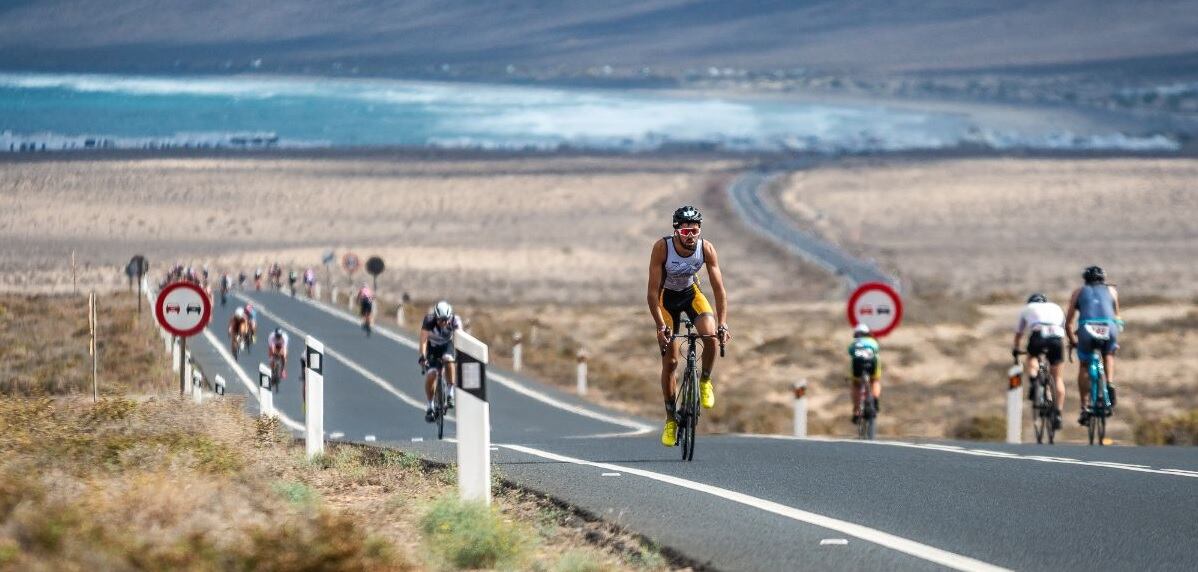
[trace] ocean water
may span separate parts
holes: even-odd
[[[673,146],[700,146],[728,150],[779,150],[842,152],[937,149],[969,145],[996,147],[1175,149],[1176,142],[1162,136],[1134,137],[1115,132],[1077,136],[1070,133],[1024,134],[978,127],[968,116],[866,105],[831,105],[719,97],[693,97],[656,93],[406,81],[235,76],[173,77],[0,73],[0,151],[75,149],[93,147],[141,148],[175,146],[228,147],[295,147],[418,146],[511,149],[591,148],[637,151]]]

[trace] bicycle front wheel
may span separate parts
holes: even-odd
[[[695,372],[692,370],[687,372],[684,384],[682,414],[679,420],[679,430],[681,441],[682,459],[686,461],[693,460],[696,441],[696,432],[699,404],[698,385]]]
[[[435,392],[435,398],[438,440],[442,440],[444,436],[444,427],[447,408],[447,400],[448,400],[446,384],[442,372],[438,372],[437,381]]]
[[[1097,427],[1097,438],[1099,446],[1105,446],[1106,415],[1098,416]]]

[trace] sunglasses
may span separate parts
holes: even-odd
[[[681,236],[689,237],[690,236],[698,236],[700,233],[700,228],[691,228],[680,228],[675,231]]]

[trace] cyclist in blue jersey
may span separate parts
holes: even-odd
[[[880,411],[881,373],[880,347],[867,325],[862,323],[857,325],[854,330],[853,340],[848,347],[848,353],[850,357],[851,395],[853,406],[852,422],[856,424],[860,421],[862,405],[860,393],[861,377],[868,375],[870,382],[870,392],[874,398],[875,406],[875,411]]]
[[[1085,285],[1072,292],[1065,324],[1070,346],[1076,349],[1081,366],[1078,373],[1078,384],[1082,410],[1078,423],[1086,426],[1090,413],[1088,408],[1090,383],[1088,369],[1085,365],[1094,351],[1101,351],[1111,405],[1115,406],[1116,394],[1114,379],[1114,356],[1119,346],[1117,342],[1120,309],[1116,287],[1107,284],[1104,270],[1096,265],[1084,269],[1083,278]],[[1074,327],[1074,318],[1078,318],[1077,327]]]

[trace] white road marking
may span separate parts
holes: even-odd
[[[225,360],[246,387],[250,395],[257,399],[258,393],[258,387],[242,369],[226,348],[219,341],[211,331],[206,328],[202,331],[205,338]],[[286,425],[296,430],[303,431],[306,426],[292,419],[276,407],[275,411],[281,421]]]
[[[632,419],[609,415],[564,402],[527,386],[500,374],[489,371],[486,376],[511,390],[530,398],[565,411],[611,424],[630,428],[632,431],[620,433],[611,433],[588,436],[593,438],[598,437],[631,436],[644,434],[652,431],[654,427]],[[303,302],[331,315],[356,324],[359,319],[338,308],[333,308],[315,300],[299,299]],[[381,326],[375,326],[373,331],[413,349],[419,348],[417,342]]]
[[[374,442],[376,441],[376,437],[375,435],[371,435],[367,434],[369,435],[365,435],[364,440],[366,442]]]
[[[621,476],[621,473],[615,472],[603,472],[600,476],[607,477],[617,477]]]
[[[329,435],[330,438],[334,439],[338,439],[343,438],[345,434],[342,432],[334,432]]]
[[[848,539],[834,538],[828,538],[826,539],[821,539],[820,544],[821,546],[828,545],[848,545]]]
[[[551,460],[632,474],[676,486],[708,494],[798,521],[835,531],[934,563],[958,570],[979,571],[1000,571],[1006,569],[978,560],[923,544],[915,541],[853,523],[805,511],[735,491],[659,473],[614,464],[593,462],[552,453],[520,445],[500,444],[500,447]]]
[[[733,434],[738,437],[837,443],[850,443],[923,449],[950,453],[1002,459],[1033,461],[1094,467],[1157,474],[1198,478],[1198,472],[1179,469],[1157,469],[1150,466],[1102,461],[1086,461],[1072,458],[1021,454],[983,449],[969,449],[948,445],[900,442],[900,441],[847,439],[823,437],[798,437],[783,435]]]
[[[411,442],[422,442],[424,441],[423,437],[413,437],[412,439],[411,437]]]
[[[335,359],[390,393],[404,402],[423,411],[427,408],[427,404],[406,394],[379,376],[334,350],[327,343],[325,347],[326,355]],[[234,294],[239,298],[253,302],[258,312],[274,321],[283,327],[293,331],[300,337],[308,337],[310,334],[285,320],[267,309],[265,305],[242,294]],[[446,415],[446,420],[456,422],[456,418],[451,415]]]

